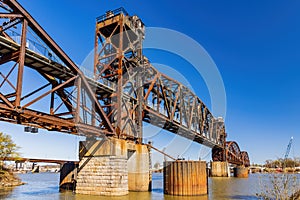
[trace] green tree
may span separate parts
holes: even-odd
[[[19,157],[19,153],[17,151],[19,148],[13,141],[10,135],[5,134],[1,132],[0,133],[0,160],[1,158],[0,165],[1,170],[3,166],[3,161],[7,159],[8,158],[14,158]]]
[[[280,158],[276,160],[270,160],[270,159],[265,161],[265,165],[264,166],[269,168],[286,167],[295,167],[300,166],[300,159],[298,158],[293,159],[289,158],[288,158],[285,160],[281,158]]]

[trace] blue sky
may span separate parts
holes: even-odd
[[[300,2],[296,0],[287,1],[221,1],[191,0],[184,3],[180,1],[164,1],[112,0],[108,1],[90,0],[85,3],[79,0],[69,1],[58,1],[18,0],[76,63],[81,63],[92,49],[94,44],[95,18],[105,13],[105,11],[123,6],[131,14],[137,14],[147,26],[173,29],[189,36],[203,46],[215,62],[222,76],[226,91],[227,101],[226,128],[228,135],[228,140],[236,140],[242,149],[248,151],[252,162],[262,163],[267,159],[275,159],[284,155],[290,137],[294,135],[294,144],[290,156],[300,157],[300,130],[299,126],[300,96],[298,89],[300,82],[299,76],[300,68]],[[78,139],[58,133],[41,132],[37,135],[24,134],[22,126],[12,126],[1,123],[1,131],[11,134],[24,152],[24,156],[49,157],[58,157],[65,159],[76,157]],[[158,51],[154,52],[147,51],[145,53],[151,61],[168,65],[180,72],[186,77],[198,96],[209,106],[211,107],[209,94],[202,77],[192,77],[189,63],[166,52]],[[200,146],[193,144],[188,152],[183,155],[189,157],[195,157],[195,151],[199,151]],[[156,141],[159,146],[163,144],[162,138],[172,137],[171,133],[167,134]]]

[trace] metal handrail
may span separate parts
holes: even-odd
[[[26,48],[27,48],[31,50],[44,56],[50,60],[51,60],[62,65],[66,65],[55,55],[55,53],[45,46],[32,40],[27,38],[26,41]],[[17,43],[20,45],[21,43],[21,34],[18,33],[14,31],[11,30],[7,32],[10,37]]]
[[[110,10],[106,12],[107,13],[96,18],[96,21],[99,22],[103,21],[118,15],[123,14],[127,16],[128,14],[128,12],[122,7],[119,8],[112,11]]]

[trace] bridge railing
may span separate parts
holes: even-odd
[[[107,11],[106,14],[100,16],[96,18],[96,21],[99,22],[104,21],[117,15],[121,14],[128,15],[127,11],[122,7],[119,8],[111,11]]]
[[[62,65],[65,65],[55,54],[53,51],[41,42],[37,42],[32,39],[28,39],[27,37],[26,42],[26,48],[32,50],[32,51],[41,55],[42,55],[50,60],[51,60]],[[18,33],[12,30],[9,30],[5,32],[18,44],[21,45],[21,34]]]

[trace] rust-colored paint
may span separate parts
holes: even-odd
[[[248,167],[240,166],[238,166],[234,168],[234,177],[241,178],[248,178],[249,172],[249,171]]]
[[[0,9],[5,10],[0,15],[14,24],[22,23],[21,44],[13,40],[6,31],[13,26],[0,25],[0,50],[1,58],[0,65],[8,65],[13,64],[8,74],[0,74],[3,80],[0,84],[0,120],[12,123],[27,125],[53,131],[57,131],[70,134],[81,134],[87,137],[116,137],[141,143],[143,138],[142,120],[196,142],[211,147],[222,148],[228,157],[222,157],[223,161],[246,166],[250,164],[247,152],[241,154],[234,144],[228,146],[231,150],[224,146],[226,135],[224,122],[216,119],[199,97],[178,81],[158,71],[141,52],[142,44],[145,34],[145,27],[142,21],[136,16],[130,16],[120,8],[114,15],[97,20],[95,34],[95,52],[101,52],[94,56],[94,78],[87,78],[84,73],[23,7],[15,0],[1,1],[2,5]],[[42,95],[38,94],[42,87],[31,91],[27,94],[22,94],[24,70],[25,66],[34,70],[42,77],[46,79],[45,88],[49,84],[53,87]],[[26,32],[29,27],[49,49],[49,57],[25,47],[28,38]],[[48,95],[52,95],[47,106],[49,111],[35,109],[32,104],[38,103]],[[143,87],[138,89],[133,86],[134,94],[138,92],[138,97],[128,94],[122,89],[130,83],[135,86],[136,82]],[[12,91],[7,92],[1,85],[5,84],[11,87]],[[51,59],[53,53],[61,62]],[[17,75],[9,76],[17,68]],[[142,68],[142,73],[135,73],[138,68]],[[59,110],[67,110],[60,114]],[[77,96],[71,94],[77,92]],[[90,106],[88,102],[93,102]],[[55,99],[60,102],[56,103]]]
[[[219,161],[215,161],[211,163],[211,176],[214,177],[229,177],[230,171],[227,170],[229,170],[228,166],[228,162]]]
[[[166,194],[180,196],[186,196],[207,195],[207,182],[206,161],[178,161],[170,162],[164,162],[164,193]]]
[[[230,163],[242,166],[248,167],[250,166],[250,162],[248,154],[246,151],[241,151],[239,145],[234,141],[228,141],[224,144],[226,145],[222,148],[218,147],[214,147],[212,150],[212,155],[213,161],[217,161],[224,162],[226,161]]]

